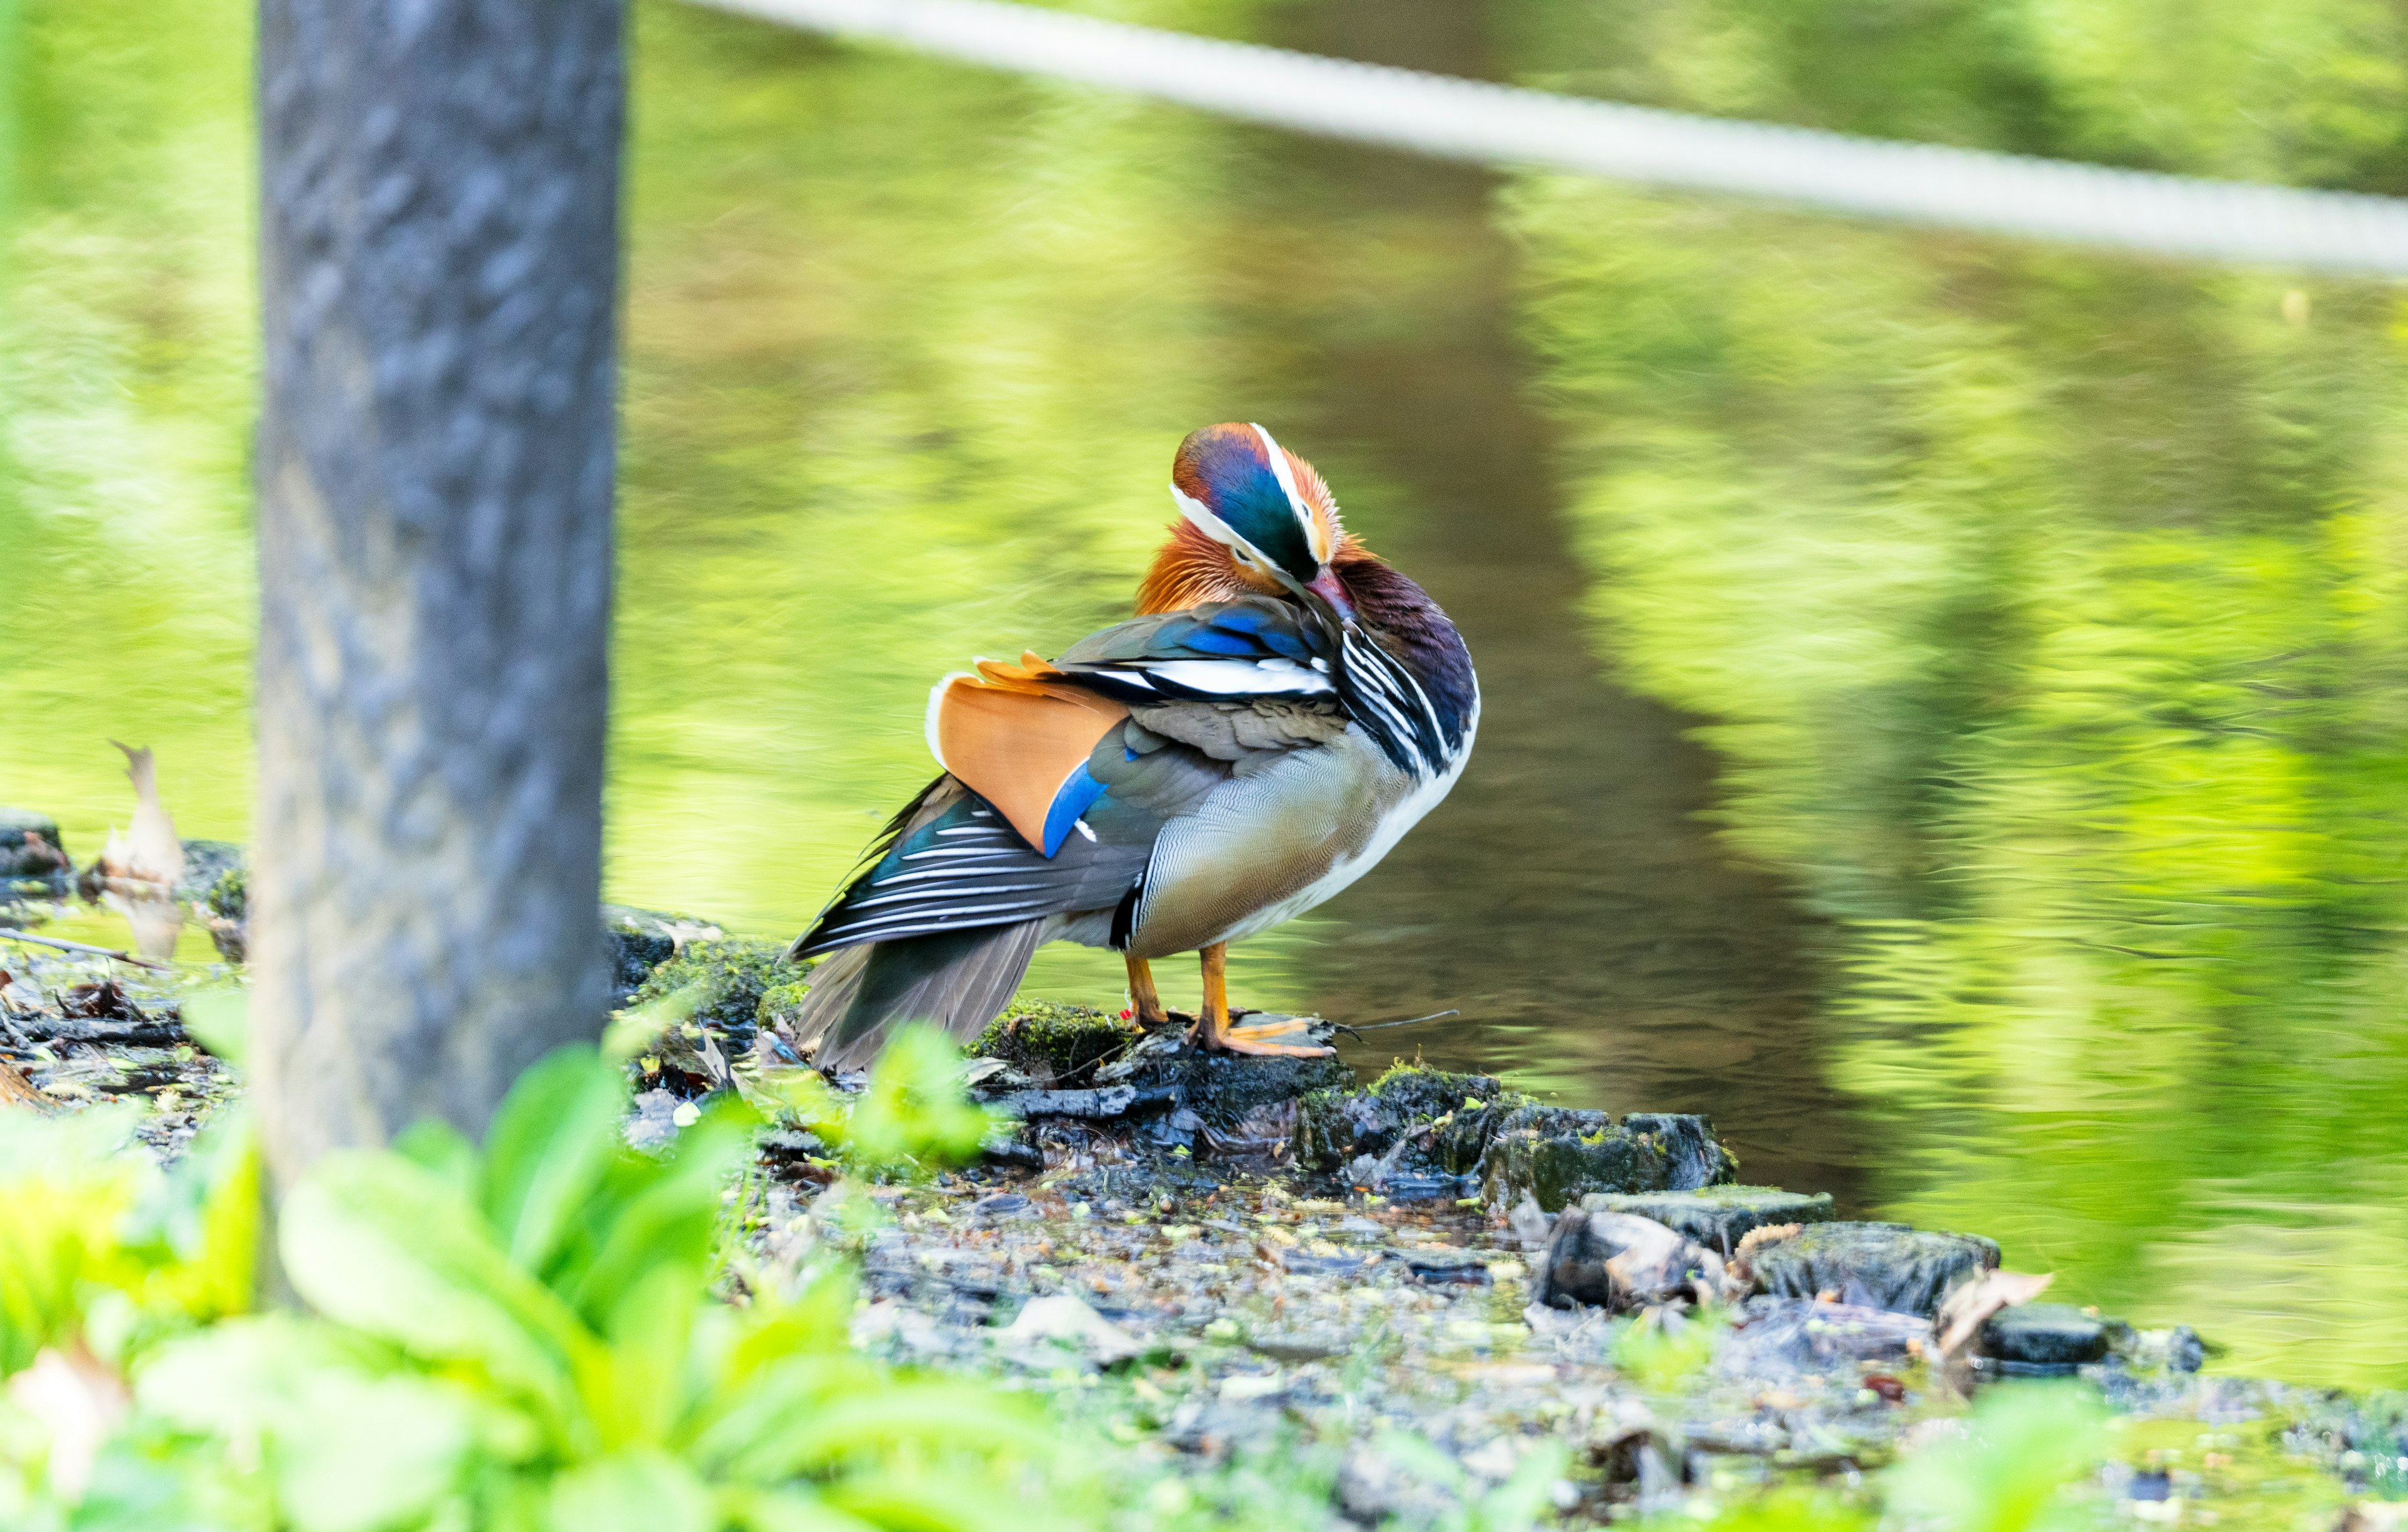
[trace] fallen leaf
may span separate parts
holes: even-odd
[[[1943,1366],[1959,1360],[1969,1351],[1987,1320],[2001,1310],[2031,1301],[2050,1285],[2054,1274],[2030,1275],[1994,1269],[1958,1286],[1947,1296],[1933,1322],[1938,1359]]]
[[[1007,1343],[1054,1342],[1068,1344],[1089,1353],[1105,1367],[1138,1355],[1146,1349],[1143,1343],[1096,1312],[1092,1307],[1074,1296],[1064,1294],[1033,1297],[1000,1335]]]

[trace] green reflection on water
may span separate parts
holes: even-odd
[[[1698,208],[1553,182],[1524,187],[1514,215],[1528,244],[1532,332],[1582,469],[1574,492],[1599,652],[1643,689],[1712,720],[1702,731],[1728,765],[1719,816],[1731,841],[1790,871],[1835,924],[1834,1071],[1889,1140],[1873,1198],[1903,1217],[1994,1233],[2024,1267],[2058,1269],[2080,1297],[2146,1316],[2222,1315],[2239,1365],[2368,1381],[2408,1364],[2408,1009],[2402,1007],[2408,723],[2408,352],[2391,292],[2328,283],[2303,294],[2273,277],[2157,272]]]
[[[885,811],[929,771],[919,723],[928,680],[975,653],[1054,649],[1119,613],[1169,510],[1160,485],[1177,436],[1213,418],[1290,420],[1364,528],[1465,621],[1490,695],[1481,752],[1455,799],[1345,899],[1240,953],[1242,995],[1361,1016],[1464,1004],[1460,1027],[1393,1036],[1459,1063],[1504,1061],[1579,1101],[1716,1111],[1758,1172],[1835,1184],[1861,1205],[1991,1233],[2084,1300],[2202,1325],[2251,1369],[2366,1381],[2408,1367],[2408,1018],[2400,981],[2408,688],[2401,312],[2388,292],[2268,277],[2186,274],[1528,181],[1492,226],[1479,179],[1054,87],[825,45],[666,4],[638,7],[620,613],[610,783],[611,893],[782,935],[808,918]],[[249,820],[247,439],[253,388],[246,7],[27,0],[0,375],[0,796],[53,810],[86,854],[127,808],[108,735],[152,744],[184,832],[239,838]],[[2315,0],[2245,47],[2222,0],[2167,55],[2137,46],[2173,12],[2148,3],[1867,6],[1338,3],[1310,8],[1195,0],[1131,9],[1142,19],[1733,112],[2216,171],[2391,186],[2401,160],[2398,17],[2386,7]],[[1118,985],[1111,958],[1054,950],[1035,982],[1087,996]]]

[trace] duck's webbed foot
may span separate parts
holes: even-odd
[[[1248,1026],[1232,1026],[1226,993],[1226,943],[1217,943],[1200,950],[1204,992],[1202,1014],[1189,1036],[1190,1043],[1211,1050],[1254,1056],[1315,1057],[1330,1056],[1335,1050],[1319,1044],[1278,1041],[1274,1039],[1303,1035],[1309,1024],[1300,1019],[1292,1018]]]

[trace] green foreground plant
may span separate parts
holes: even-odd
[[[590,1048],[556,1052],[521,1079],[479,1150],[449,1126],[422,1124],[388,1151],[329,1153],[280,1209],[277,1247],[285,1278],[311,1312],[247,1314],[258,1176],[248,1136],[234,1125],[169,1175],[121,1151],[129,1119],[8,1120],[0,1134],[0,1176],[19,1214],[0,1236],[0,1364],[12,1373],[48,1356],[82,1382],[105,1438],[96,1447],[16,1406],[0,1433],[0,1525],[373,1532],[388,1528],[813,1532],[865,1528],[972,1529],[1030,1525],[1078,1522],[1061,1496],[1082,1478],[1033,1409],[968,1382],[901,1375],[851,1351],[852,1276],[831,1261],[724,1301],[712,1293],[715,1239],[757,1120],[735,1099],[713,1101],[663,1156],[632,1152],[620,1137],[627,1093],[620,1068]],[[910,1046],[868,1096],[881,1151],[940,1158],[958,1135],[913,1136],[923,1049]]]

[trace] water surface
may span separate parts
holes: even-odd
[[[1418,1051],[1580,1105],[1711,1111],[1755,1177],[1836,1192],[1852,1210],[1988,1232],[2075,1299],[2201,1326],[2245,1369],[2361,1382],[2408,1376],[2408,1007],[2401,1003],[2408,805],[2408,320],[2390,288],[2118,261],[1420,164],[1049,85],[822,43],[657,3],[639,7],[609,877],[612,895],[783,937],[808,919],[882,816],[929,773],[919,721],[927,683],[971,654],[1057,650],[1121,614],[1167,520],[1169,450],[1196,423],[1260,419],[1324,468],[1356,531],[1430,587],[1468,634],[1486,693],[1480,750],[1454,797],[1350,893],[1237,955],[1240,997],[1364,1022],[1455,1007],[1460,1018],[1371,1036],[1359,1063]],[[184,832],[239,838],[248,827],[250,569],[244,475],[253,377],[243,8],[29,4],[0,380],[0,799],[53,809],[86,853],[127,809],[108,736],[152,744]],[[1949,43],[1932,16],[1839,40],[1776,6],[1465,5],[1388,0],[1298,7],[1166,0],[1146,18],[1389,62],[1839,126],[2386,189],[2395,162],[2365,70],[2335,85],[2214,54],[2138,109],[2105,21],[2086,50],[1995,28]],[[1048,994],[1116,995],[1115,958],[1057,948],[1031,978]],[[2257,139],[2190,106],[2194,89],[2248,105]],[[2295,17],[2376,55],[2336,7]],[[2307,79],[2328,111],[2251,99]]]

